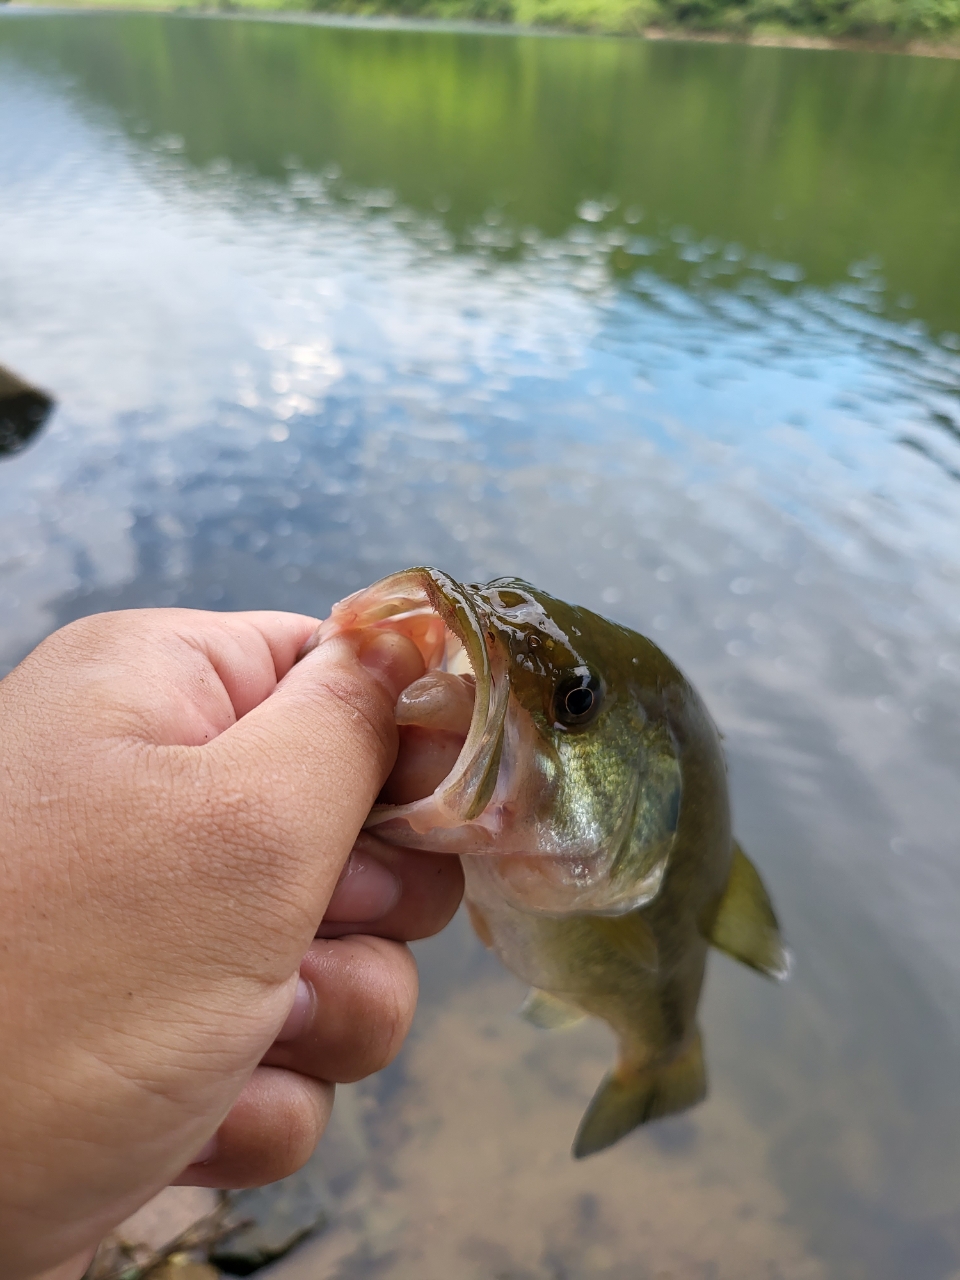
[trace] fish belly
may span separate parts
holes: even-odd
[[[660,977],[655,956],[635,947],[621,946],[610,919],[586,914],[563,916],[521,910],[504,901],[492,899],[487,879],[475,871],[475,859],[464,856],[467,904],[475,930],[484,944],[494,950],[506,967],[523,981],[607,1022],[616,1032],[623,1048],[635,1061],[640,1053],[657,1055],[670,1037],[670,1030],[661,1013]]]
[[[639,1126],[693,1106],[706,1095],[706,1079],[696,1019],[696,1007],[703,975],[706,943],[694,936],[678,948],[676,937],[663,939],[662,955],[648,950],[647,935],[657,936],[644,920],[575,915],[560,917],[521,910],[491,895],[489,879],[470,866],[474,860],[465,856],[466,901],[475,930],[485,945],[494,950],[509,970],[536,989],[523,1008],[529,1020],[542,1027],[566,1026],[577,1019],[563,1011],[578,1011],[604,1020],[618,1036],[618,1061],[601,1084],[581,1122],[573,1150],[578,1159],[601,1150]]]

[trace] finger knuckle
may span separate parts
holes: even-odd
[[[383,1069],[397,1056],[409,1031],[415,1009],[417,994],[416,970],[409,952],[398,944],[393,944],[397,954],[377,988],[374,1007],[368,1020],[368,1032],[366,1046],[367,1074]]]
[[[271,1156],[276,1169],[280,1170],[276,1178],[287,1176],[302,1167],[311,1156],[326,1126],[320,1109],[304,1080],[303,1087],[292,1093],[286,1106],[276,1118],[271,1137]]]
[[[318,722],[324,724],[327,732],[357,759],[381,762],[394,750],[395,723],[393,717],[393,709],[385,692],[378,683],[368,678],[363,679],[358,672],[344,667],[328,668],[321,672],[313,688],[313,695],[317,702]]]

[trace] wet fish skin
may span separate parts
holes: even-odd
[[[650,901],[622,914],[541,914],[534,903],[511,902],[499,882],[511,871],[511,854],[498,859],[464,858],[468,900],[480,932],[514,973],[575,1009],[607,1021],[619,1037],[620,1060],[591,1109],[608,1110],[611,1093],[624,1095],[604,1124],[584,1120],[575,1150],[579,1156],[601,1149],[628,1127],[698,1101],[706,1090],[696,1018],[712,924],[719,913],[734,857],[726,774],[718,732],[697,693],[670,659],[652,642],[630,630],[521,584],[493,584],[481,594],[493,603],[489,620],[510,652],[513,691],[557,761],[558,783],[550,799],[559,826],[578,820],[584,803],[599,811],[614,812],[623,796],[636,793],[636,816],[628,838],[611,862],[610,880],[627,887],[642,883],[663,863],[658,890]],[[593,722],[578,731],[556,726],[550,714],[552,693],[568,672],[583,664],[600,676],[604,687],[603,706]],[[519,626],[494,606],[515,591],[536,602]]]
[[[336,607],[330,626],[422,628],[422,612],[433,610],[462,642],[477,684],[471,729],[454,771],[432,795],[405,806],[376,806],[367,824],[392,843],[462,854],[468,909],[477,932],[511,970],[534,987],[524,1013],[536,1025],[556,1027],[584,1015],[600,1017],[615,1031],[619,1044],[618,1063],[599,1088],[581,1123],[573,1149],[578,1158],[601,1150],[644,1122],[690,1107],[706,1094],[706,1079],[696,1016],[710,944],[771,977],[786,976],[787,958],[771,903],[759,876],[732,837],[725,764],[718,731],[696,691],[666,655],[646,637],[512,578],[464,587],[435,570],[419,569],[387,579]]]
[[[677,700],[676,671],[657,647],[629,630],[551,597],[516,579],[501,579],[484,587],[473,587],[477,608],[485,623],[490,645],[506,654],[515,718],[521,708],[530,719],[539,767],[539,795],[531,806],[537,817],[537,856],[555,850],[574,862],[581,853],[586,864],[603,849],[607,907],[580,895],[579,904],[620,912],[639,895],[648,879],[655,888],[675,832],[682,784],[675,749],[665,713],[668,702]],[[596,705],[584,723],[562,723],[558,695],[579,683],[595,686]]]

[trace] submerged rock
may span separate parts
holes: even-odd
[[[219,1273],[216,1268],[205,1262],[195,1260],[184,1254],[176,1254],[167,1259],[157,1267],[151,1269],[145,1280],[219,1280]]]
[[[223,1232],[223,1217],[219,1193],[210,1189],[191,1187],[168,1187],[121,1224],[103,1241],[84,1280],[183,1280],[216,1280],[217,1273],[205,1263],[205,1255],[210,1242]]]
[[[241,1224],[209,1249],[208,1258],[229,1275],[247,1276],[284,1255],[308,1235],[324,1231],[332,1222],[341,1220],[345,1197],[354,1189],[368,1163],[369,1148],[364,1125],[362,1091],[355,1086],[340,1086],[330,1123],[316,1152],[301,1170],[287,1178],[262,1188],[225,1193],[224,1200],[231,1221]]]
[[[279,1258],[306,1236],[325,1227],[330,1219],[330,1209],[325,1172],[321,1170],[319,1157],[315,1155],[301,1170],[287,1178],[264,1187],[227,1193],[226,1199],[231,1219],[241,1224],[217,1242],[210,1251],[209,1260],[231,1276],[247,1276],[274,1259]]]
[[[0,455],[15,453],[23,448],[42,426],[52,410],[54,402],[47,394],[25,382],[0,364]]]

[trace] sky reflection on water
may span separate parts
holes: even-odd
[[[567,1142],[607,1051],[601,1034],[544,1041],[509,1021],[517,990],[460,927],[422,949],[426,998],[418,1036],[396,1070],[347,1098],[344,1123],[365,1151],[343,1196],[343,1223],[318,1252],[286,1265],[291,1275],[590,1277],[689,1276],[947,1280],[960,1272],[960,1151],[956,787],[960,750],[960,310],[909,319],[866,251],[833,281],[718,230],[714,236],[637,213],[619,191],[588,185],[544,228],[503,217],[492,185],[486,215],[465,223],[397,194],[389,165],[359,185],[327,156],[314,168],[284,145],[282,103],[274,123],[277,174],[221,154],[195,158],[210,121],[200,114],[195,137],[171,134],[133,93],[94,94],[78,19],[9,19],[0,23],[0,358],[58,397],[46,435],[0,468],[0,662],[5,670],[55,625],[96,609],[149,605],[288,608],[321,614],[343,593],[404,565],[428,561],[466,578],[516,573],[649,633],[692,675],[725,732],[740,834],[771,885],[798,960],[795,981],[781,991],[714,961],[703,1014],[712,1093],[706,1106],[581,1167],[567,1164]],[[439,37],[407,37],[391,56],[437,76]],[[231,45],[250,24],[183,24],[175,38]],[[344,33],[285,29],[270,41],[342,40]],[[619,1186],[643,1188],[641,1212]],[[461,1153],[479,1151],[470,1177]],[[254,46],[244,74],[260,73]]]

